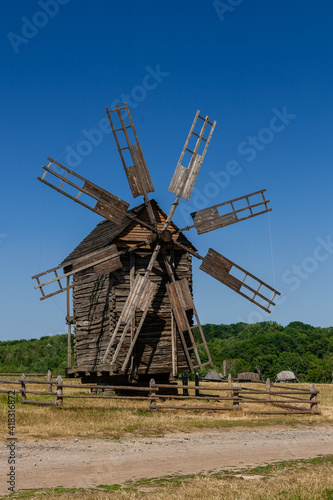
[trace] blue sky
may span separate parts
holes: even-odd
[[[1,31],[2,79],[2,165],[0,235],[1,276],[1,340],[36,337],[64,332],[65,297],[60,296],[41,302],[30,276],[58,264],[101,219],[37,181],[48,155],[136,206],[142,199],[133,199],[110,131],[105,129],[105,108],[125,99],[131,103],[131,111],[155,188],[154,197],[167,212],[173,200],[168,187],[196,110],[217,120],[217,125],[193,194],[189,202],[182,201],[174,220],[181,228],[187,224],[189,212],[264,188],[274,210],[270,213],[199,237],[194,229],[187,235],[204,256],[210,246],[280,290],[283,296],[270,316],[198,269],[199,262],[194,263],[194,298],[202,323],[254,322],[269,319],[285,325],[294,320],[326,327],[333,324],[332,131],[332,29],[333,3],[327,0],[316,3],[303,0],[286,1],[228,0],[217,2],[202,0],[158,2],[150,0],[114,2],[78,0],[2,1]]]

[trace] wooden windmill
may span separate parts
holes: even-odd
[[[216,251],[210,248],[206,256],[202,257],[184,235],[185,231],[195,227],[199,235],[270,211],[264,189],[193,213],[193,225],[180,229],[171,221],[180,199],[189,200],[216,124],[197,111],[168,190],[176,195],[168,215],[148,196],[154,189],[127,103],[123,106],[112,110],[106,110],[121,159],[134,198],[144,196],[143,204],[130,210],[128,203],[96,185],[51,158],[39,180],[83,206],[105,218],[59,266],[34,276],[42,294],[41,301],[62,292],[67,291],[67,318],[69,338],[68,374],[82,377],[83,381],[137,381],[149,379],[153,374],[155,379],[164,380],[175,377],[181,372],[194,372],[208,364],[213,365],[192,296],[192,256],[202,261],[200,269],[268,312],[274,304],[274,298],[279,292]],[[71,323],[75,325],[75,366],[71,367],[70,348]],[[44,288],[52,284],[56,286],[56,291],[45,292]],[[70,313],[70,290],[73,294],[73,314]],[[196,326],[199,336],[192,333]]]

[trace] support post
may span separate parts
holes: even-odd
[[[315,384],[311,384],[310,389],[310,394],[311,392],[310,399],[310,410],[315,413],[316,412],[318,412],[318,407],[317,390]]]
[[[20,377],[21,387],[20,391],[21,395],[21,402],[24,403],[25,403],[26,399],[26,389],[25,378],[26,380],[25,374],[22,374],[21,379]]]
[[[130,252],[130,292],[133,288],[133,286],[135,279],[135,257],[134,252]],[[135,312],[131,323],[130,339],[132,344],[132,342],[135,334],[136,320],[136,314]],[[136,345],[134,345],[130,358],[130,371],[131,377],[133,376],[134,362],[134,352],[136,348]]]
[[[187,374],[183,374],[182,377],[182,385],[188,385],[188,376]],[[187,388],[183,388],[183,396],[188,396],[189,394],[188,390]]]
[[[267,401],[271,401],[271,393],[270,395],[271,387],[271,383],[269,377],[266,381],[266,389],[267,395],[266,397]]]
[[[227,372],[227,361],[225,360],[223,360],[223,377],[226,378]]]
[[[229,372],[228,379],[228,388],[230,389],[228,393],[229,398],[232,398],[233,394],[232,393],[231,387],[232,389],[232,380],[231,375]]]
[[[172,356],[172,373],[174,378],[176,378],[178,374],[178,366],[177,351],[177,347],[176,326],[175,324],[173,312],[171,310],[171,336]]]
[[[70,282],[70,276],[67,276],[67,290],[66,294],[67,310],[67,314],[66,319],[68,327],[68,331],[67,350],[67,367],[71,369],[71,330],[70,309],[70,288],[69,290]]]
[[[197,373],[195,373],[195,386],[198,387],[199,387],[199,374]],[[200,396],[200,390],[196,388],[195,391],[195,396],[198,397]]]
[[[46,379],[49,383],[47,385],[47,392],[52,392],[52,374],[50,369],[47,373],[46,378]]]
[[[56,380],[56,388],[55,405],[58,407],[62,407],[63,405],[63,380],[61,376],[59,375]]]
[[[152,409],[156,410],[157,405],[156,404],[156,394],[155,381],[156,380],[152,379],[150,381],[150,407],[151,411]]]
[[[239,389],[238,384],[236,381],[233,385],[233,400],[234,398],[233,405],[233,409],[235,410],[239,410],[239,399],[238,401],[239,393]]]

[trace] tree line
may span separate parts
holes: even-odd
[[[222,372],[223,368],[223,360],[227,360],[232,376],[236,377],[239,372],[260,370],[264,379],[269,378],[274,381],[278,372],[289,369],[297,373],[298,378],[302,381],[327,383],[332,382],[333,362],[333,328],[325,328],[315,327],[299,322],[293,322],[284,327],[275,322],[267,322],[252,324],[239,323],[228,325],[204,324],[203,328],[214,364],[216,370]],[[55,374],[64,374],[67,363],[67,334],[50,336],[44,336],[38,339],[6,341],[0,342],[0,372],[37,373],[46,373],[49,369]],[[205,354],[203,350],[200,359],[204,359]],[[72,350],[74,341],[74,334],[72,340]]]
[[[261,323],[251,324],[240,323],[228,325],[205,324],[203,328],[215,367],[218,371],[222,372],[223,366],[223,360],[233,360],[231,371],[232,376],[236,377],[240,372],[260,370],[264,379],[269,378],[274,381],[276,376],[280,371],[290,369],[297,373],[298,378],[303,381],[328,383],[332,382],[333,362],[333,328],[324,328],[316,327],[296,321],[284,327],[275,322],[266,321]]]

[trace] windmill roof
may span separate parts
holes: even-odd
[[[61,263],[60,265],[64,267],[72,260],[85,256],[92,252],[106,247],[110,245],[132,224],[132,220],[125,216],[120,224],[118,225],[108,220],[104,220],[97,224],[97,225],[78,245]],[[137,216],[146,208],[144,202],[128,211],[132,215]],[[153,209],[159,211],[166,219],[167,215],[162,210],[154,199],[151,202]],[[192,250],[196,250],[195,248],[186,237],[182,235],[181,243],[187,243]],[[174,229],[179,230],[179,228],[173,223],[171,223]]]

